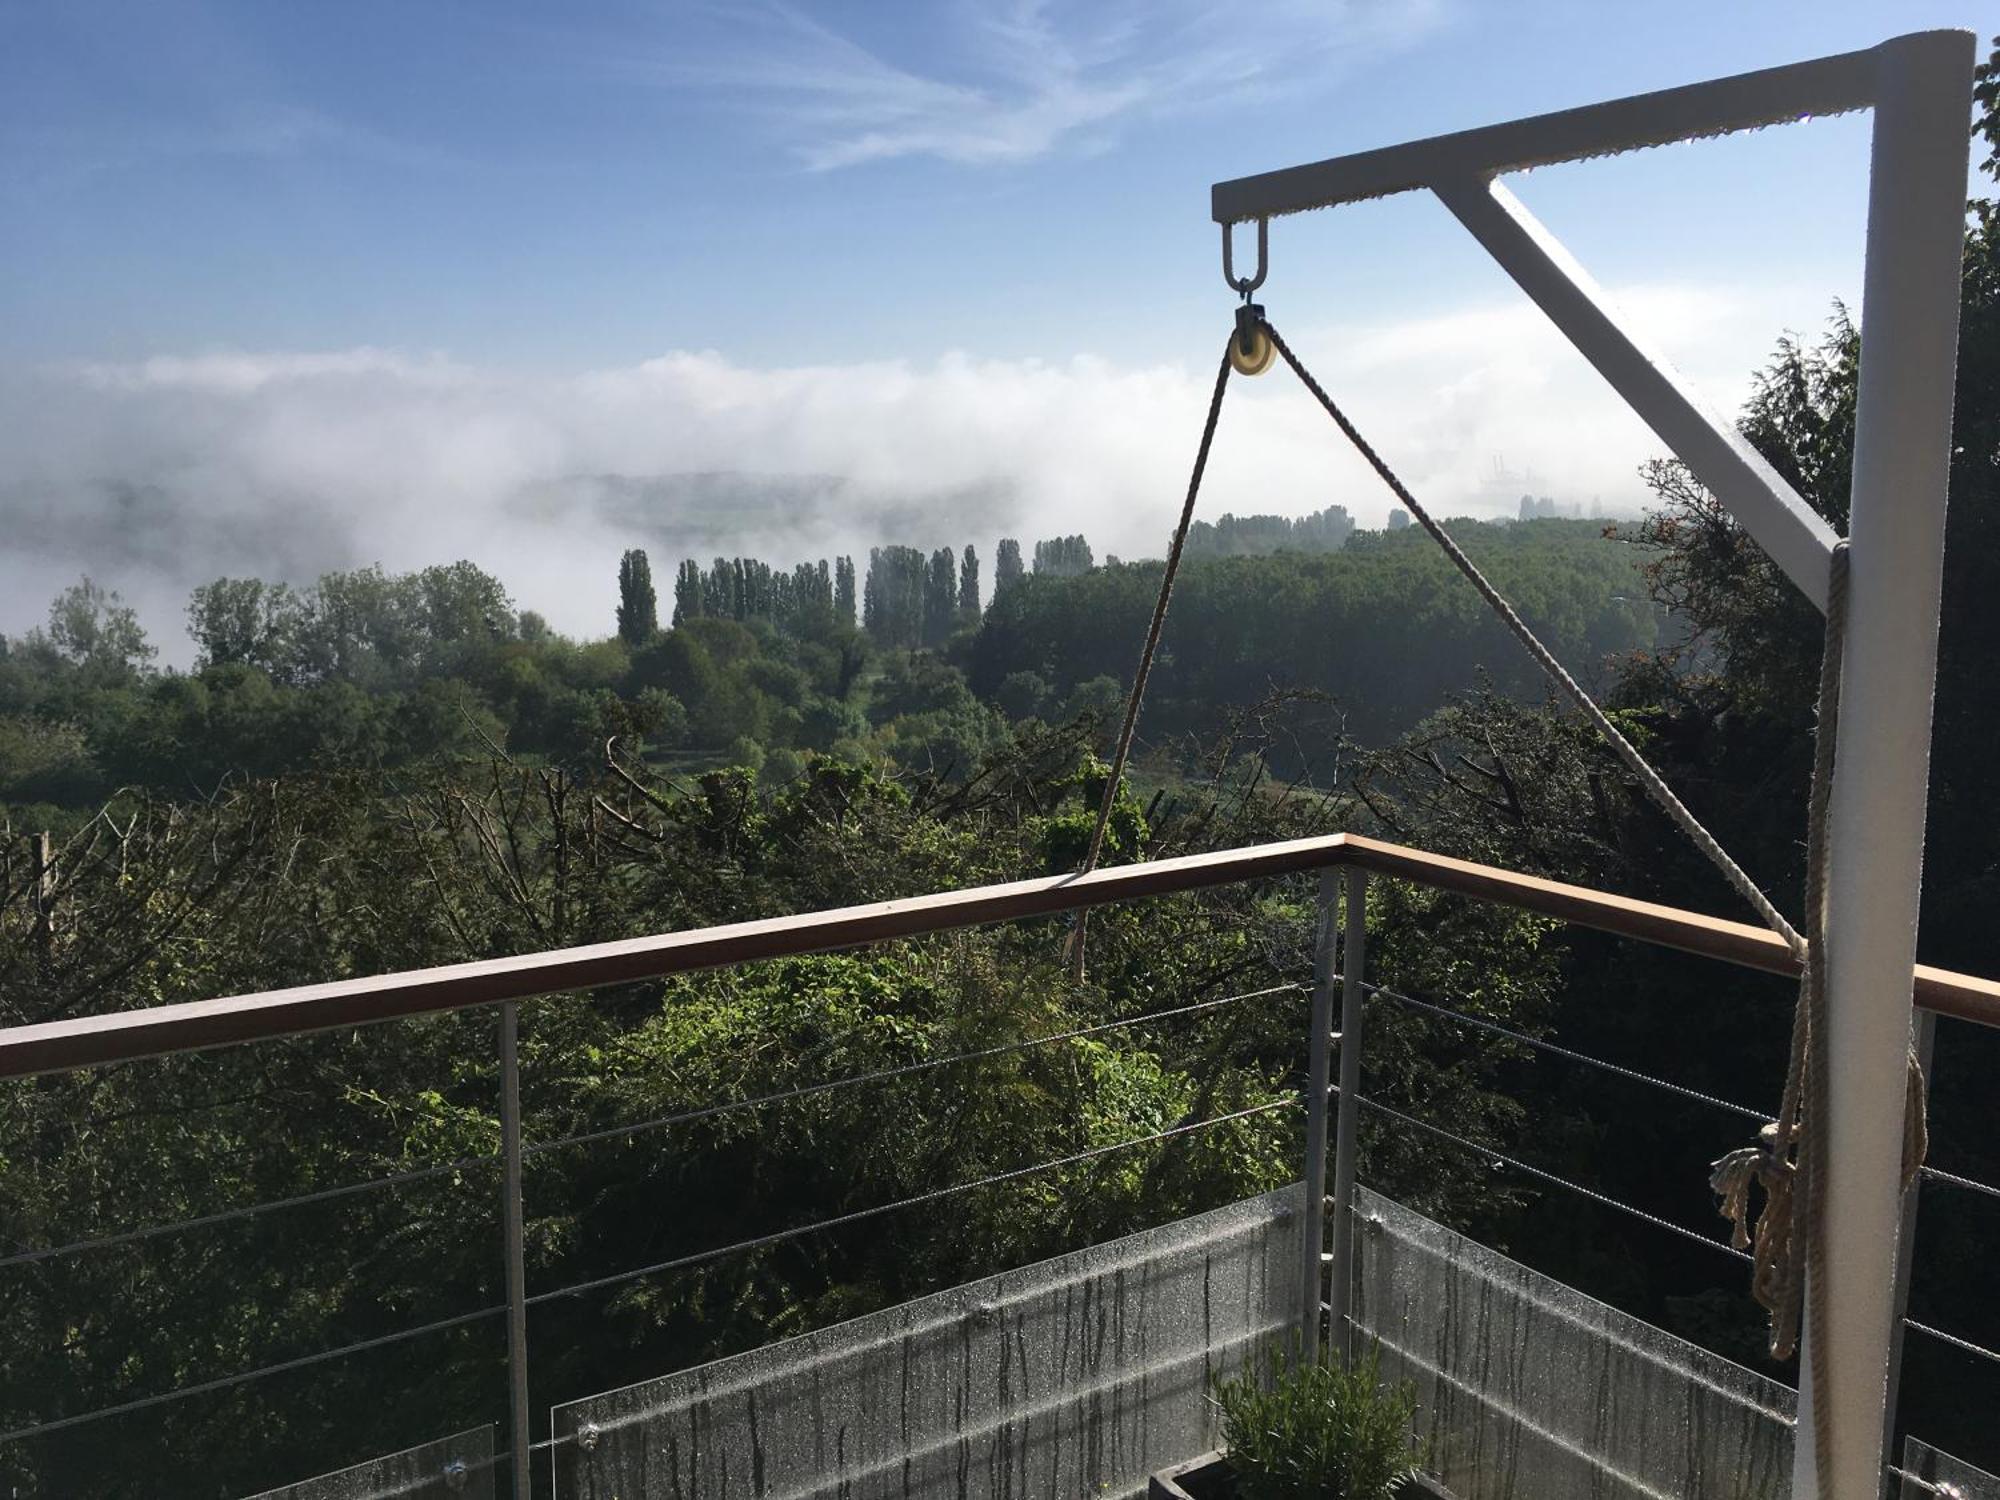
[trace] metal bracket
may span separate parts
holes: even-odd
[[[1247,301],[1264,282],[1268,271],[1268,220],[1261,216],[1256,219],[1258,256],[1256,274],[1244,280],[1236,277],[1233,262],[1233,222],[1226,221],[1221,224],[1223,267],[1226,282]]]

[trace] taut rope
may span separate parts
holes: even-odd
[[[1802,1309],[1810,1302],[1810,1327],[1826,1328],[1824,1195],[1828,1174],[1827,882],[1830,818],[1850,564],[1844,540],[1832,552],[1809,804],[1804,933],[1800,932],[1720,844],[1365,439],[1269,322],[1248,307],[1244,310],[1369,465],[1436,542],[1560,691],[1585,715],[1658,806],[1787,945],[1802,973],[1778,1118],[1761,1130],[1758,1144],[1730,1153],[1712,1165],[1711,1181],[1738,1249],[1753,1247],[1753,1294],[1771,1316],[1770,1349],[1774,1358],[1788,1358],[1797,1347]],[[1170,551],[1082,872],[1097,865],[1150,674],[1232,366],[1225,351],[1185,500]],[[1909,1060],[1902,1169],[1906,1189],[1926,1156],[1925,1080],[1913,1050]],[[1814,1338],[1809,1353],[1814,1398],[1812,1414],[1823,1496],[1830,1493],[1828,1383],[1823,1338]],[[1083,976],[1085,925],[1081,912],[1070,942],[1075,975]],[[1764,1187],[1764,1208],[1752,1217],[1751,1184]]]
[[[1103,791],[1087,854],[1078,874],[1088,873],[1097,866],[1135,732],[1139,711],[1157,652],[1163,626],[1219,418],[1232,364],[1225,346],[1179,520],[1174,531],[1159,590],[1125,710],[1108,778]],[[1073,978],[1080,981],[1084,973],[1088,909],[1079,910],[1069,941]]]

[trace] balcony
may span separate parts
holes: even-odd
[[[124,1222],[70,1238],[16,1225],[0,1252],[0,1292],[18,1330],[82,1347],[110,1336],[91,1278],[110,1261],[179,1285],[188,1326],[146,1326],[113,1388],[86,1405],[62,1389],[0,1384],[0,1478],[16,1495],[216,1493],[225,1434],[229,1472],[267,1474],[265,1498],[428,1496],[1073,1496],[1142,1493],[1147,1475],[1213,1446],[1209,1382],[1272,1342],[1380,1340],[1386,1370],[1415,1379],[1436,1473],[1460,1497],[1778,1496],[1789,1488],[1793,1390],[1535,1270],[1369,1185],[1371,1140],[1531,1187],[1541,1219],[1576,1236],[1614,1218],[1712,1258],[1714,1286],[1739,1290],[1748,1273],[1712,1218],[1655,1213],[1363,1090],[1370,1032],[1394,1012],[1632,1089],[1665,1089],[1751,1133],[1755,1110],[1522,1033],[1438,994],[1410,994],[1372,979],[1370,889],[1423,890],[1609,934],[1615,940],[1784,977],[1792,963],[1782,942],[1759,929],[1344,834],[650,938],[22,1027],[0,1032],[0,1078],[18,1103],[60,1076],[116,1081],[121,1069],[172,1068],[192,1092],[228,1061],[316,1045],[325,1087],[356,1089],[359,1061],[425,1027],[463,1086],[491,1089],[501,1128],[488,1151],[429,1141],[424,1164],[362,1180],[299,1186],[299,1173],[258,1170],[279,1144],[245,1137],[245,1172],[200,1216]],[[536,1053],[523,1049],[522,1003],[545,996],[529,1028],[595,1003],[583,993],[1005,923],[1051,925],[1072,911],[1240,887],[1318,905],[1311,969],[1230,993],[1171,996],[1146,1011],[1058,1031],[1025,1026],[975,1047],[872,1067],[829,1065],[776,1093],[729,1093],[678,1111],[530,1138]],[[1273,1097],[1192,1111],[1148,1132],[1002,1166],[813,1219],[764,1202],[741,1238],[623,1264],[593,1264],[584,1244],[534,1256],[535,1185],[583,1151],[682,1152],[719,1122],[754,1133],[766,1111],[837,1100],[892,1110],[895,1087],[961,1088],[968,1069],[1239,1015],[1296,1042]],[[631,1297],[728,1264],[748,1266],[736,1288],[785,1271],[781,1252],[857,1254],[880,1225],[914,1221],[942,1238],[960,1231],[970,1206],[1064,1173],[1112,1173],[1133,1162],[1171,1163],[1211,1133],[1273,1132],[1303,1180],[844,1318],[814,1308],[797,1333],[678,1369],[651,1367]],[[202,1325],[204,1246],[216,1236],[264,1236],[273,1303],[310,1328],[314,1289],[289,1284],[286,1245],[338,1232],[385,1286],[371,1307],[327,1309],[324,1336],[279,1356],[219,1369]],[[2000,1483],[1922,1442],[1923,1413],[1897,1413],[1893,1493],[2000,1496]],[[415,1219],[459,1225],[491,1282],[423,1287],[425,1267],[395,1261],[398,1227]],[[1919,1015],[2000,1027],[2000,983],[1920,967],[1912,988]],[[1898,1331],[1983,1367],[2000,1356],[1959,1331],[1904,1316]],[[105,1472],[100,1455],[113,1433],[155,1452],[146,1473]],[[397,1409],[420,1384],[451,1425],[410,1432]],[[1927,1167],[1922,1190],[2000,1199],[1992,1185]],[[604,1215],[657,1219],[670,1243],[676,1203],[605,1201]],[[498,1047],[474,1058],[460,1047],[481,1015],[498,1018]],[[259,1432],[271,1413],[312,1412],[267,1448]],[[1694,1141],[1673,1168],[1698,1184],[1711,1151]],[[727,1322],[729,1305],[673,1306],[674,1318]],[[578,1272],[553,1283],[532,1274],[550,1259]],[[314,1216],[368,1206],[361,1227]]]

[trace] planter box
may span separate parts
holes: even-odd
[[[1156,1473],[1149,1478],[1147,1500],[1232,1500],[1235,1493],[1232,1469],[1227,1455],[1218,1451]],[[1420,1475],[1399,1493],[1408,1500],[1455,1500],[1450,1491],[1428,1476]]]

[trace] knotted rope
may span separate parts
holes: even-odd
[[[1760,1131],[1757,1145],[1729,1153],[1712,1164],[1711,1181],[1736,1249],[1753,1248],[1753,1296],[1770,1313],[1770,1354],[1775,1360],[1789,1358],[1797,1348],[1803,1310],[1812,1328],[1826,1328],[1824,1201],[1830,1130],[1825,1082],[1830,1068],[1825,954],[1828,930],[1827,879],[1830,856],[1830,798],[1834,775],[1850,562],[1844,540],[1832,551],[1818,700],[1813,773],[1809,798],[1805,921],[1807,934],[1785,1084],[1777,1118]],[[1919,1060],[1912,1049],[1907,1062],[1902,1184],[1906,1191],[1927,1155],[1926,1083]],[[1830,1493],[1832,1427],[1827,1403],[1829,1386],[1824,1337],[1814,1337],[1808,1350],[1813,1390],[1813,1415],[1822,1493]],[[1752,1224],[1752,1184],[1762,1188],[1765,1203]]]

